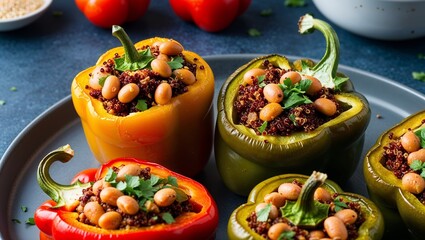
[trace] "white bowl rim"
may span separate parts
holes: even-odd
[[[0,19],[0,24],[3,23],[7,23],[19,21],[24,19],[29,18],[42,12],[48,8],[51,4],[53,0],[43,0],[43,5],[34,11],[22,16],[6,19]]]

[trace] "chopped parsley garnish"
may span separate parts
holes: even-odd
[[[410,168],[416,171],[420,171],[421,172],[420,175],[421,176],[424,178],[425,178],[425,162],[423,162],[419,160],[415,160],[409,165],[410,167]]]
[[[292,81],[289,78],[285,79],[283,84],[279,84],[284,90],[284,96],[287,96],[286,97],[283,102],[284,106],[284,108],[291,108],[304,104],[308,104],[313,102],[305,95],[306,90],[310,87],[311,83],[312,83],[311,80],[305,79],[303,79],[299,82],[295,84],[292,84]]]
[[[266,121],[264,121],[262,125],[258,128],[258,131],[262,134],[264,132],[268,125],[268,122]]]
[[[285,3],[284,1],[285,6],[290,7],[302,7],[306,5],[306,1],[304,0],[285,0]]]
[[[18,219],[12,219],[12,222],[20,224],[22,222]]]
[[[4,100],[0,100],[0,105],[5,105],[6,103],[6,101]]]
[[[257,77],[258,81],[258,83],[259,87],[264,88],[266,85],[265,81],[264,83],[265,77],[265,75],[262,75]]]
[[[144,111],[148,109],[148,104],[147,106],[146,100],[142,99],[138,100],[136,107],[136,109],[138,109],[140,111]]]
[[[172,60],[168,62],[167,62],[170,67],[172,70],[177,69],[179,69],[183,67],[183,63],[184,61],[182,57],[179,56],[175,58],[170,59]]]
[[[262,222],[263,222],[267,221],[269,214],[271,210],[271,203],[268,204],[263,208],[256,212],[257,217],[257,221]]]
[[[144,179],[137,176],[125,175],[125,181],[116,181],[117,173],[110,168],[109,168],[105,177],[105,181],[111,183],[111,185],[127,195],[134,196],[139,203],[139,206],[143,206],[145,202],[149,200],[153,201],[153,198],[156,192],[163,188],[171,188],[175,190],[176,194],[176,202],[183,202],[189,199],[186,193],[178,187],[177,180],[174,176],[169,176],[166,178],[161,178],[155,175],[151,175],[149,179]],[[171,219],[167,216],[167,220],[164,219],[166,222]]]
[[[27,212],[28,210],[29,209],[25,206],[21,206],[20,209],[21,207],[22,212]]]
[[[344,209],[348,208],[347,204],[339,199],[335,199],[334,201],[335,207],[335,212],[337,212]]]
[[[296,232],[291,230],[285,230],[279,235],[278,240],[293,240],[296,234]]]
[[[419,137],[418,138],[420,139],[420,142],[421,148],[425,148],[425,128],[422,128],[420,129],[416,131],[415,130],[415,135]]]
[[[35,225],[35,223],[34,218],[31,217],[27,219],[25,223],[29,225]]]
[[[425,72],[421,71],[423,72],[412,72],[412,75],[413,79],[418,80],[424,82],[425,82]]]
[[[164,212],[161,216],[164,221],[168,224],[170,224],[174,222],[175,222],[175,221],[172,215],[168,212]]]
[[[249,36],[254,37],[256,37],[261,36],[261,32],[257,29],[255,28],[250,28],[248,31]]]
[[[17,91],[17,88],[14,86],[12,86],[12,88],[11,86],[9,90],[15,92],[13,91]]]

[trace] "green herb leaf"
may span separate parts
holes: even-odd
[[[335,76],[334,82],[335,86],[335,90],[341,90],[342,85],[350,79],[347,77],[341,77],[337,76],[336,78]]]
[[[115,58],[115,69],[120,71],[124,71],[129,70],[133,71],[146,68],[154,58],[151,53],[150,49],[149,48],[142,51],[139,51],[140,59],[139,61],[130,63],[125,61],[125,57]]]
[[[289,117],[289,118],[296,127],[297,125],[296,118],[294,114],[290,114]]]
[[[415,135],[419,137],[418,138],[420,139],[421,148],[425,148],[425,128],[424,128],[414,131]]]
[[[18,219],[12,219],[12,222],[20,224],[22,222]]]
[[[414,171],[422,170],[423,166],[423,165],[422,161],[418,160],[413,160],[415,161],[411,161],[413,162],[409,165],[411,169],[416,170]]]
[[[31,217],[27,219],[25,223],[29,225],[35,225],[35,223],[34,218]]]
[[[140,178],[137,176],[126,175],[125,177],[126,179],[127,187],[132,188],[137,188],[140,184]]]
[[[168,224],[172,224],[171,223],[175,222],[175,221],[173,217],[169,212],[166,212],[161,215],[161,216],[164,221]]]
[[[291,108],[304,104],[309,104],[313,102],[309,99],[309,98],[304,95],[298,94],[292,94],[285,100],[284,101],[284,108]]]
[[[172,70],[177,69],[179,69],[183,67],[183,63],[184,61],[182,57],[178,56],[178,57],[171,59],[171,61],[167,62],[170,67]]]
[[[296,234],[296,232],[290,230],[286,230],[284,231],[279,235],[278,240],[293,240]]]
[[[116,171],[115,173],[110,167],[109,169],[108,167],[107,172],[105,176],[105,181],[110,182],[115,182],[117,175]]]
[[[261,36],[261,32],[257,29],[255,28],[250,28],[248,31],[249,36],[254,37],[256,37]]]
[[[306,4],[305,0],[285,0],[285,6],[290,7],[302,7],[306,5]]]
[[[268,125],[268,122],[266,121],[264,121],[260,127],[259,126],[258,131],[262,134],[266,129]]]
[[[413,79],[425,82],[425,72],[412,72],[412,75]]]
[[[13,87],[10,87],[10,91],[17,91],[17,88],[15,86],[11,86]]]
[[[258,83],[259,87],[264,88],[266,85],[265,81],[264,83],[265,77],[265,75],[261,75],[257,77],[258,81]]]
[[[347,204],[339,199],[335,199],[334,201],[335,207],[335,211],[337,212],[344,209],[348,208]]]
[[[262,222],[263,222],[267,221],[269,214],[271,210],[271,203],[268,204],[263,208],[256,212],[257,217],[257,221]]]
[[[140,111],[144,111],[148,109],[148,104],[147,106],[146,100],[142,99],[139,99],[135,107]]]
[[[269,8],[270,9],[265,9],[261,10],[260,15],[260,16],[267,17],[272,15],[273,14],[273,10]]]
[[[303,79],[295,85],[295,89],[299,89],[300,91],[300,93],[304,93],[308,90],[312,83],[312,81],[308,79]]]
[[[106,78],[110,75],[106,75],[108,76],[100,77],[98,81],[99,85],[101,85],[103,88]]]
[[[167,183],[175,187],[178,187],[177,180],[178,179],[172,176],[168,176],[167,179]]]
[[[28,210],[29,209],[25,206],[22,206],[20,207],[23,212],[27,212]]]
[[[0,100],[0,105],[5,105],[6,103],[6,101],[4,100]]]

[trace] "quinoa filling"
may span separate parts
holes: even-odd
[[[425,149],[424,147],[425,131],[424,127],[414,130],[410,129],[403,135],[399,137],[396,136],[391,132],[388,137],[390,141],[384,148],[383,154],[381,158],[381,164],[393,173],[396,177],[402,181],[402,188],[414,194],[421,203],[425,205],[425,160]],[[410,179],[415,179],[415,186],[409,186]],[[425,119],[421,121],[423,125],[425,123]]]
[[[196,207],[190,201],[190,196],[178,187],[176,178],[170,176],[167,178],[163,179],[151,174],[149,167],[143,168],[136,164],[132,164],[119,168],[115,167],[108,170],[108,174],[103,178],[97,181],[90,187],[84,190],[82,195],[79,200],[80,202],[75,210],[78,214],[77,220],[83,223],[105,229],[130,229],[150,226],[158,224],[166,224],[173,223],[177,217],[185,213],[196,211]]]
[[[250,228],[265,239],[320,239],[331,238],[326,234],[326,230],[323,222],[313,228],[305,228],[292,224],[288,219],[283,216],[281,211],[277,211],[277,215],[272,213],[275,206],[273,205],[276,200],[275,196],[270,198],[266,195],[263,203],[261,203],[257,206],[256,211],[253,211],[246,219]],[[348,237],[347,239],[356,239],[358,236],[358,230],[365,221],[365,218],[362,213],[360,204],[356,202],[350,202],[345,200],[336,193],[331,194],[323,188],[317,188],[315,195],[315,200],[330,205],[328,217],[339,215],[343,212],[336,214],[342,210],[350,212],[350,219],[345,221],[344,223]],[[303,184],[295,180],[290,183],[285,183],[286,187],[290,186],[302,188]],[[259,215],[265,215],[264,206],[269,206],[268,215],[266,221],[260,220],[261,216]],[[270,196],[274,194],[286,195],[287,193],[277,189],[276,191],[271,193]],[[282,231],[276,230],[280,224],[285,229]],[[292,188],[289,192],[295,192]],[[342,215],[337,218],[343,218]],[[259,208],[260,204],[264,205]],[[316,193],[320,190],[320,194]],[[275,235],[277,231],[279,234]]]
[[[235,112],[235,123],[243,125],[254,130],[258,135],[287,136],[295,132],[309,132],[314,130],[323,124],[336,117],[346,110],[344,106],[335,99],[335,90],[320,86],[313,92],[308,90],[312,88],[313,82],[310,76],[302,76],[294,71],[287,71],[275,66],[266,59],[260,69],[261,73],[248,76],[244,75],[244,83],[240,85],[233,105]],[[274,100],[267,97],[270,91],[267,90],[268,85],[275,87],[275,92],[271,93],[277,96],[281,96],[281,98]],[[263,118],[262,114],[270,105],[275,105],[269,112],[273,112],[271,116]],[[320,101],[324,100],[329,105],[334,109],[330,112],[322,108]],[[291,77],[286,77],[286,73],[294,73],[300,75],[301,80],[295,80]]]
[[[89,83],[86,87],[89,91],[90,96],[102,102],[105,110],[112,115],[121,116],[126,116],[132,113],[144,111],[154,106],[160,105],[164,105],[170,102],[172,98],[182,94],[188,91],[188,86],[194,83],[196,74],[197,64],[188,62],[185,58],[181,51],[174,55],[168,55],[161,53],[160,49],[161,43],[156,43],[151,46],[145,46],[136,50],[145,57],[147,63],[145,67],[135,70],[126,70],[122,71],[117,69],[117,64],[123,57],[116,53],[114,57],[106,61],[99,67],[90,73],[90,77],[95,79],[95,84]],[[107,83],[109,76],[115,76],[117,79],[114,84]],[[160,67],[152,65],[154,61],[161,62]],[[133,96],[129,97],[134,91],[138,92]],[[187,76],[194,80],[187,81]],[[133,85],[132,89],[128,90],[130,85]],[[177,45],[179,43],[169,40]],[[124,101],[121,96],[126,96]],[[194,62],[198,61],[195,57]],[[164,84],[166,87],[164,91]]]

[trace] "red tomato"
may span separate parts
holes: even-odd
[[[186,21],[192,21],[200,28],[209,32],[216,32],[224,29],[230,25],[238,16],[245,12],[251,3],[251,0],[170,0],[170,3],[176,15]]]
[[[84,14],[89,21],[98,27],[109,28],[113,25],[120,25],[126,22],[130,21],[134,21],[144,15],[148,8],[150,0],[75,0],[77,6]]]

